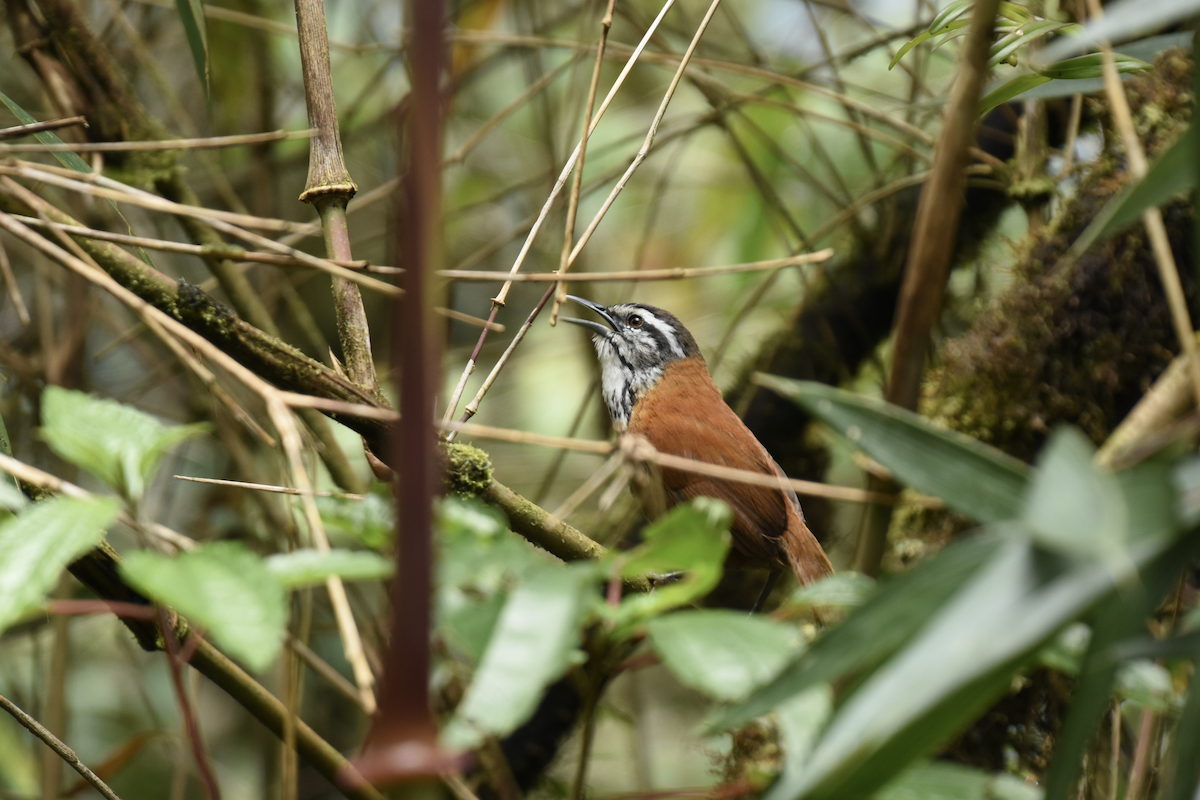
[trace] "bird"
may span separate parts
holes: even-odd
[[[673,313],[637,302],[606,306],[569,294],[567,298],[595,312],[604,322],[563,317],[565,321],[590,329],[601,368],[601,391],[615,431],[643,436],[659,452],[782,478],[786,474],[726,402],[712,378],[694,337]],[[703,495],[724,501],[732,510],[731,538],[736,561],[753,566],[765,566],[773,570],[754,610],[763,604],[782,568],[789,568],[802,586],[834,572],[825,552],[808,527],[797,496],[788,486],[766,487],[663,467],[660,486],[634,490],[649,520],[675,505]]]

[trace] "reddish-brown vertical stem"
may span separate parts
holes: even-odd
[[[974,5],[969,31],[959,60],[960,70],[945,111],[943,132],[937,144],[933,166],[923,187],[897,308],[892,365],[885,396],[891,403],[915,410],[932,329],[941,310],[962,207],[968,151],[973,142],[980,92],[987,74],[987,58],[999,0],[981,0]],[[872,508],[860,537],[856,557],[857,569],[867,575],[877,575],[890,521],[890,509]],[[895,490],[874,477],[868,488],[875,491]]]
[[[438,749],[436,727],[428,695],[432,577],[433,498],[439,493],[438,454],[432,415],[441,351],[432,309],[431,285],[442,257],[440,218],[440,76],[445,55],[442,41],[444,18],[441,0],[424,0],[410,5],[413,35],[409,49],[412,101],[401,140],[407,144],[397,243],[405,294],[395,300],[392,354],[393,374],[401,376],[400,399],[401,419],[391,443],[398,504],[397,573],[392,583],[390,641],[380,693],[379,709],[358,767],[365,779],[380,785],[426,779],[453,768],[453,759]]]

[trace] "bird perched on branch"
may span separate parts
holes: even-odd
[[[565,319],[595,332],[593,339],[601,366],[603,396],[615,429],[644,437],[658,452],[782,478],[786,475],[755,436],[724,401],[691,334],[674,315],[662,309],[638,303],[603,306],[575,296],[567,297],[597,313],[605,324],[587,320]],[[832,573],[830,562],[806,524],[796,495],[788,486],[766,487],[662,466],[660,486],[644,486],[635,491],[647,517],[653,519],[675,504],[703,495],[727,502],[733,512],[732,535],[734,550],[745,563],[772,568],[772,575],[756,607],[764,601],[782,565],[790,568],[802,586]]]

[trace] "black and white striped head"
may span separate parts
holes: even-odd
[[[615,426],[621,431],[628,424],[633,406],[641,396],[657,382],[666,366],[671,362],[699,355],[699,349],[693,337],[676,317],[665,310],[638,303],[621,304],[607,307],[573,296],[567,297],[597,313],[608,326],[592,321],[564,318],[569,322],[588,328],[596,334],[593,339],[601,365],[603,397]]]

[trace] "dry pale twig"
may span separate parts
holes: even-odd
[[[72,116],[72,117],[43,121],[0,129],[0,139],[24,137],[39,132],[55,130],[76,125],[88,126],[85,116]]]
[[[691,59],[721,0],[713,0],[701,21],[688,47],[679,61],[679,65],[652,121],[643,143],[632,162],[614,187],[573,248],[568,259],[568,267],[576,259],[623,188],[648,154],[666,110]]]
[[[255,134],[249,134],[181,139],[110,142],[0,144],[0,155],[7,153],[42,152],[115,152],[218,148],[239,146],[291,139],[310,138],[318,132],[314,128],[301,131],[288,131],[280,130]]]
[[[58,494],[75,499],[88,500],[94,497],[91,493],[72,483],[4,454],[0,453],[0,470],[23,482],[39,487],[54,494]],[[169,545],[172,550],[190,551],[196,548],[197,544],[194,540],[159,523],[144,525],[139,523],[125,511],[120,511],[117,516],[118,520],[133,530],[144,530],[161,542]]]
[[[5,697],[0,694],[0,707],[12,716],[24,727],[49,747],[77,772],[107,800],[120,800],[119,796],[98,776],[79,760],[74,751],[33,718]]]
[[[235,244],[229,244],[217,247],[184,243],[105,231],[77,225],[66,225],[14,214],[14,218],[34,228],[52,228],[76,236],[166,252],[171,252],[201,257],[224,257],[239,261],[261,263],[277,266],[308,266],[304,262],[290,256],[248,250]],[[331,263],[348,269],[393,270],[398,268],[375,266],[364,260],[344,261],[329,259]]]
[[[291,495],[300,495],[304,493],[297,488],[224,479],[216,479],[182,475],[177,474],[172,476],[178,480],[252,490]],[[310,493],[320,497],[335,497],[340,499],[357,500],[362,500],[365,495],[317,490]]]
[[[607,41],[612,25],[615,0],[608,0],[607,7],[600,23],[601,31],[585,106],[585,113],[579,145],[579,155],[568,200],[564,235],[560,255],[558,273],[564,273],[569,270],[571,263],[570,255],[572,247],[583,176],[586,161],[587,147],[601,68],[603,63]],[[566,300],[566,282],[559,282],[556,288],[550,318],[550,324],[555,326],[561,304]]]
[[[299,434],[282,393],[195,332],[131,292],[102,270],[93,267],[50,242],[6,213],[0,211],[0,226],[89,281],[103,288],[138,314],[151,330],[164,336],[170,334],[195,348],[237,378],[266,402],[268,412],[284,440],[284,446],[293,468],[300,468],[292,476],[303,492],[312,490],[299,457]],[[356,674],[369,674],[357,629],[353,622],[343,589],[340,593],[331,592],[330,596],[348,660],[355,666]],[[305,499],[315,541],[323,541],[329,548],[310,494]],[[341,579],[334,577],[329,582],[341,585]]]
[[[546,201],[539,212],[510,270],[511,275],[518,273],[540,229],[577,162],[581,148],[577,146],[560,173]],[[639,44],[634,48],[625,65],[606,96],[586,133],[589,138],[612,100],[675,0],[666,0],[658,15],[648,28]],[[481,334],[448,403],[442,422],[449,422],[457,408],[467,381],[473,373],[487,336],[487,328]],[[511,283],[505,283],[493,301],[488,321],[493,322],[500,307],[504,305]],[[523,335],[519,330],[518,337]]]
[[[638,460],[648,461],[673,469],[707,475],[731,481],[771,487],[787,486],[798,494],[851,502],[893,505],[897,502],[895,495],[790,478],[780,479],[766,474],[732,468],[662,453],[647,442],[634,437],[623,446]],[[571,450],[598,455],[609,455],[623,447],[622,443],[614,444],[609,442],[543,435],[524,431],[487,426],[466,422],[441,425],[443,430],[458,432],[485,439]],[[928,507],[941,507],[937,498],[923,498],[916,502]]]
[[[552,283],[672,280],[771,270],[825,261],[833,257],[834,251],[828,248],[817,252],[776,259],[738,264],[693,268],[677,268],[590,273],[519,273],[514,275],[487,271],[445,270],[438,272],[440,276],[458,280],[481,281],[546,282]]]

